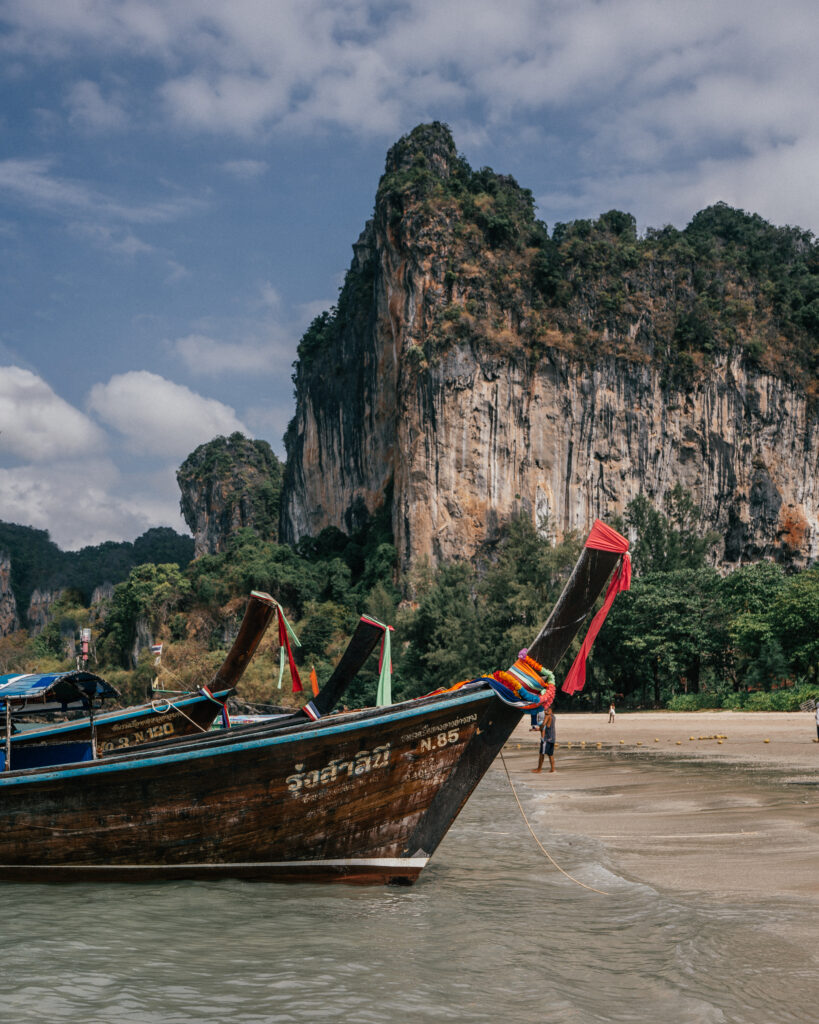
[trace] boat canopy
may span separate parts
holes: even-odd
[[[103,679],[95,674],[80,670],[74,670],[66,672],[0,675],[0,705],[11,706],[12,712],[87,709],[94,701],[119,696],[118,691]]]

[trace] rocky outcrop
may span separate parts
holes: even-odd
[[[30,632],[36,634],[42,631],[53,618],[52,611],[53,606],[65,592],[61,589],[45,590],[35,589],[32,594],[27,612],[27,620]]]
[[[337,309],[314,321],[300,345],[296,376],[297,409],[288,431],[282,533],[290,542],[332,524],[350,533],[392,495],[392,524],[403,569],[420,557],[434,561],[470,555],[510,517],[523,512],[554,534],[586,530],[595,516],[609,518],[642,492],[658,503],[679,482],[694,496],[704,528],[719,532],[714,559],[730,564],[767,556],[801,567],[819,555],[819,415],[804,373],[777,371],[776,337],[782,321],[746,268],[726,264],[722,208],[713,212],[717,242],[707,252],[701,234],[692,236],[710,261],[710,278],[694,262],[681,266],[650,243],[641,257],[628,215],[612,213],[572,235],[563,229],[547,240],[526,211],[527,195],[509,179],[466,170],[446,129],[439,125],[421,128],[390,151],[374,214],[358,241]],[[811,342],[798,326],[791,331],[793,352],[810,351]],[[690,240],[672,250],[678,262]]]
[[[279,506],[281,483],[281,465],[266,442],[248,439],[237,432],[227,438],[219,437],[195,450],[177,471],[177,479],[181,492],[181,511],[194,537],[196,556],[221,552],[238,529],[249,527],[264,539],[275,540],[278,534]]]
[[[139,661],[140,654],[151,647],[154,642],[153,634],[150,623],[145,617],[141,616],[136,619],[134,630],[134,638],[130,653],[131,668],[136,668]]]
[[[16,599],[11,587],[11,563],[8,555],[0,551],[0,637],[7,636],[20,628],[20,623],[17,611]]]

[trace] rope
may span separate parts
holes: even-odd
[[[586,884],[572,876],[561,867],[557,863],[551,855],[542,844],[533,830],[518,796],[506,763],[502,749],[500,755],[508,781],[525,823],[530,832],[541,851],[545,855],[555,868],[571,881],[581,887],[605,896],[610,896],[612,894]]]
[[[210,731],[203,727],[197,722],[185,713],[181,708],[166,697],[163,700],[167,706],[163,708],[157,707],[162,702],[151,700],[151,708],[158,714],[165,714],[172,708],[197,728],[204,733]]]
[[[158,670],[157,677],[160,673],[169,675],[175,679],[185,687],[185,681],[171,669],[165,666],[160,663],[160,664],[156,666]],[[189,690],[175,691],[177,692],[191,692]],[[173,691],[166,691],[169,692],[175,692]]]

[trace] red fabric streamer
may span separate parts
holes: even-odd
[[[312,690],[313,696],[318,696],[319,690],[317,675],[314,666],[311,666],[310,679]]]
[[[303,689],[290,645],[283,614],[280,608],[277,606],[278,629],[280,646],[285,647],[289,664],[292,682],[292,692],[302,692]]]
[[[600,520],[596,519],[584,546],[598,550],[624,553],[628,551],[629,543],[626,538]]]
[[[607,589],[603,605],[592,620],[580,650],[563,682],[562,691],[569,694],[573,694],[582,690],[586,679],[586,661],[593,644],[618,593],[630,589],[631,577],[631,563],[628,551],[629,541],[616,531],[599,520],[595,521],[585,546],[599,550],[622,553],[623,558]]]

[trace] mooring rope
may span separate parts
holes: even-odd
[[[528,819],[517,793],[502,751],[501,749],[500,755],[510,786],[524,821],[532,836],[540,849],[556,869],[571,881],[581,887],[605,896],[611,896],[612,894],[596,888],[580,881],[574,877],[562,868],[545,848],[536,835]]]
[[[197,728],[204,733],[209,731],[189,716],[177,705],[167,697],[163,697],[159,701],[151,700],[151,708],[159,715],[166,714],[172,708]],[[163,708],[156,706],[163,702],[167,705]]]

